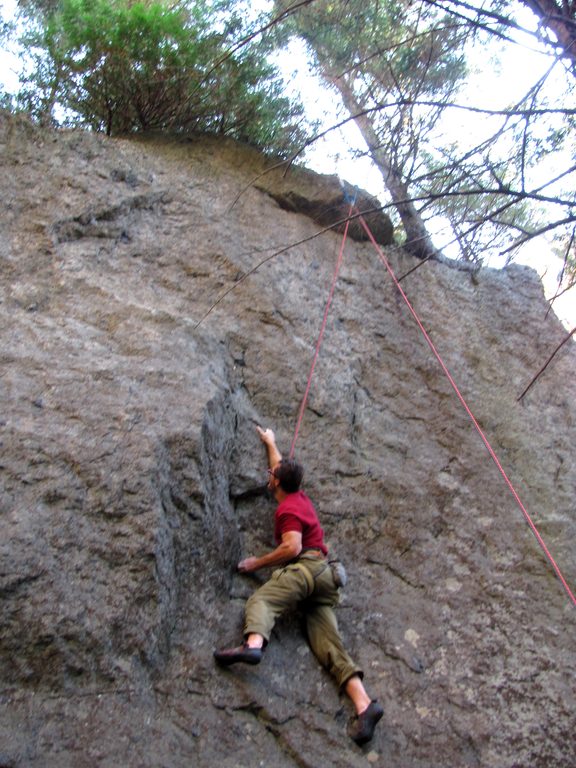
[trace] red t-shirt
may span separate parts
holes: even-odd
[[[275,515],[275,525],[274,534],[277,544],[281,543],[282,535],[287,532],[294,531],[302,533],[302,549],[319,549],[325,554],[329,553],[323,541],[323,531],[320,525],[316,511],[310,499],[301,491],[288,495],[277,507]]]

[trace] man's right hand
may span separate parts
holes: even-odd
[[[258,425],[256,428],[262,442],[268,445],[275,445],[275,434],[271,428],[263,429]]]
[[[239,572],[244,573],[251,573],[258,569],[258,558],[254,557],[249,557],[239,562],[237,568]]]
[[[266,448],[269,468],[274,469],[281,460],[282,458],[281,454],[276,445],[275,434],[271,428],[263,429],[257,425],[257,430],[261,440],[265,444]]]

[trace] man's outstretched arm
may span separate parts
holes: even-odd
[[[266,447],[268,463],[270,469],[274,469],[281,460],[282,456],[276,444],[275,435],[272,429],[268,428],[264,430],[261,427],[257,426],[257,430],[260,438]]]

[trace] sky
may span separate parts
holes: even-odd
[[[5,86],[6,90],[13,92],[18,87],[18,77],[16,71],[18,64],[16,58],[9,53],[6,48],[0,52],[0,80]],[[0,3],[0,10],[2,18],[5,20],[12,18],[16,9],[16,0],[2,0]]]
[[[479,74],[472,78],[469,87],[474,93],[475,104],[484,99],[485,105],[493,108],[508,103],[523,95],[549,65],[549,59],[529,49],[532,40],[521,41],[525,46],[509,47],[502,57],[499,67],[486,66],[486,47],[478,51]],[[357,157],[357,151],[366,152],[366,146],[355,124],[351,123],[312,145],[304,159],[306,165],[319,173],[335,174],[367,191],[383,201],[387,199],[380,173],[368,157]],[[335,97],[325,89],[309,67],[303,46],[294,43],[288,54],[278,61],[289,87],[301,95],[312,118],[318,118],[325,127],[339,121]],[[562,260],[554,256],[546,240],[539,238],[523,247],[515,262],[529,265],[537,271],[542,280],[546,297],[553,296],[557,289],[557,279],[562,267]],[[0,53],[0,80],[8,92],[15,92],[18,87],[19,60],[5,48]],[[576,288],[554,301],[554,312],[570,330],[576,324]],[[463,131],[474,132],[477,117],[460,113],[458,121],[451,115],[455,135]],[[0,0],[0,7],[4,20],[14,15],[17,0]],[[253,0],[251,8],[255,11],[264,9],[270,0]],[[438,232],[434,237],[437,247],[446,248],[441,234],[442,224],[438,223]],[[531,17],[527,15],[522,21],[527,27]],[[456,255],[447,248],[446,255]],[[498,263],[492,263],[488,266],[503,266]],[[549,169],[542,168],[543,172],[548,173]]]

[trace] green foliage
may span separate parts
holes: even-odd
[[[237,35],[242,33],[243,25],[238,15],[229,11],[226,4],[204,0],[188,6],[161,0],[61,0],[56,12],[42,17],[38,28],[27,38],[27,56],[33,56],[33,67],[20,101],[42,122],[52,119],[56,109],[68,119],[111,134],[123,134],[135,131],[162,130],[177,132],[203,131],[223,133],[281,153],[290,151],[304,138],[301,107],[282,96],[279,76],[266,59],[267,49],[263,42],[231,52]]]
[[[0,7],[0,45],[4,46],[5,42],[9,40],[14,31],[14,23],[9,20],[5,19],[2,14],[2,10]]]
[[[14,112],[15,110],[14,103],[12,95],[1,90],[0,91],[0,111]]]
[[[431,212],[445,221],[445,239],[457,245],[463,260],[481,262],[490,255],[506,253],[506,264],[512,260],[522,240],[540,220],[540,212],[525,196],[515,191],[515,166],[512,157],[509,162],[492,160],[486,155],[484,164],[460,160],[457,151],[455,161],[451,162],[447,153],[441,159],[428,157],[428,175],[417,186],[419,193],[427,200],[423,207],[423,212]]]
[[[23,14],[30,17],[47,16],[57,11],[59,0],[18,0],[18,7]]]

